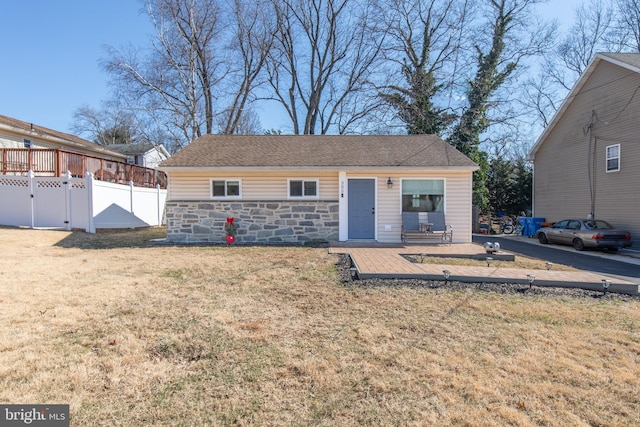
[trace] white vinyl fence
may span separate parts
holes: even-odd
[[[133,183],[124,185],[95,180],[90,172],[83,178],[72,178],[68,171],[66,177],[37,177],[30,171],[27,176],[0,175],[0,225],[55,228],[74,229],[83,229],[91,233],[100,228],[133,228],[160,225],[164,223],[164,212],[167,190],[158,188],[133,187]]]

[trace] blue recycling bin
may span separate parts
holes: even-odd
[[[530,237],[534,236],[538,229],[542,228],[542,223],[545,222],[545,218],[535,217],[531,217],[530,220],[530,226],[528,230],[529,234],[529,238]]]

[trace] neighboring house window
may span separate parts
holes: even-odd
[[[141,158],[141,156],[135,155],[127,158],[126,161],[128,164],[138,165],[142,165]]]
[[[424,180],[402,180],[402,212],[444,212],[444,180],[440,179]]]
[[[31,148],[31,141],[32,140],[24,138],[26,139],[23,139],[23,144],[24,148]]]
[[[318,198],[318,180],[302,180],[290,179],[288,189],[290,198]]]
[[[606,172],[612,172],[620,170],[620,144],[615,144],[617,145],[606,146]]]
[[[212,198],[240,198],[241,192],[241,184],[239,179],[218,180],[216,179],[211,181],[212,193]]]

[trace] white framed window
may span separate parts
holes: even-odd
[[[31,148],[31,140],[29,139],[24,138],[23,141],[23,147],[26,148]]]
[[[620,144],[611,145],[606,147],[606,172],[615,172],[620,170]]]
[[[239,199],[241,196],[241,179],[211,179],[211,194],[212,198],[217,199]]]
[[[315,179],[288,179],[288,198],[313,198],[317,199],[319,196],[319,180]]]
[[[444,189],[445,187],[443,179],[402,179],[402,212],[444,212]]]

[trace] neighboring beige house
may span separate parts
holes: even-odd
[[[84,139],[77,136],[57,131],[9,117],[0,115],[0,149],[21,149],[25,148],[38,149],[59,149],[90,156],[124,162],[126,161],[126,156]]]
[[[126,163],[133,164],[150,168],[155,168],[164,160],[165,160],[171,156],[162,144],[144,143],[134,143],[130,144],[119,144],[107,145],[108,149],[127,156]]]
[[[634,240],[640,239],[640,74],[640,54],[628,53],[600,53],[595,56],[531,151],[529,157],[534,163],[534,177],[533,204],[534,216],[553,222],[566,218],[584,218],[591,214],[598,218],[610,221],[613,225],[631,231]]]
[[[308,241],[357,240],[400,243],[403,210],[445,212],[447,223],[453,226],[454,242],[471,242],[472,172],[478,168],[471,160],[435,135],[390,136],[264,135],[247,136],[205,135],[161,163],[159,169],[168,174],[168,193],[166,207],[168,240],[175,242],[223,242],[225,218],[233,217],[239,226],[236,241],[242,243],[303,243]]]

